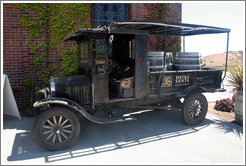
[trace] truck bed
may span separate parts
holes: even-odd
[[[195,86],[201,87],[205,89],[220,89],[221,85],[222,77],[223,70],[210,69],[204,68],[206,69],[198,70],[186,70],[166,71],[163,77],[163,73],[149,73],[149,94],[152,95],[160,93],[160,95],[165,94],[171,92],[179,92],[186,88],[186,87]],[[162,86],[157,86],[160,85]]]

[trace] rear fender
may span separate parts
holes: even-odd
[[[194,85],[187,87],[184,89],[183,89],[181,93],[185,95],[187,95],[192,93],[201,92],[199,93],[209,92],[213,92],[213,90],[211,89],[207,89],[203,87]]]

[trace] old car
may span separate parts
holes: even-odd
[[[230,29],[201,25],[178,23],[172,23],[153,21],[114,21],[96,28],[79,30],[67,37],[64,41],[74,40],[78,45],[79,68],[78,75],[65,77],[51,77],[49,87],[39,91],[43,93],[44,98],[34,103],[36,119],[33,128],[33,135],[35,140],[42,148],[53,151],[65,149],[71,146],[77,139],[80,134],[80,122],[78,118],[78,113],[93,122],[103,124],[127,121],[137,119],[130,113],[144,109],[180,109],[182,119],[188,125],[197,125],[203,121],[207,113],[208,107],[208,103],[206,97],[201,93],[208,92],[221,92],[226,90],[221,87],[222,82],[225,77],[226,69],[224,75],[222,70],[217,69],[203,68],[201,56],[199,52],[176,52],[175,63],[171,52],[166,52],[166,35],[183,36],[188,36],[206,34],[225,33],[229,36]],[[148,51],[148,40],[150,35],[164,35],[164,51]],[[100,111],[104,113],[98,116]],[[228,40],[227,42],[227,53],[228,51]]]

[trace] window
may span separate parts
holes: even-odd
[[[97,39],[95,40],[96,44],[95,42],[96,46],[96,59],[105,59],[105,40],[103,39]]]
[[[92,41],[90,40],[85,40],[87,41],[80,42],[79,45],[79,68],[82,68],[91,67],[92,63]]]
[[[120,21],[127,20],[127,4],[125,3],[96,3],[94,4],[93,5],[93,28],[96,28],[97,26],[105,24],[112,21]]]
[[[88,59],[92,58],[91,54],[92,56],[92,42],[90,41],[85,41],[80,43],[79,42],[80,57],[79,55],[80,59]]]

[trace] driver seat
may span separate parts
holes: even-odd
[[[125,98],[134,97],[135,95],[135,77],[134,75],[135,69],[136,68],[132,67],[128,69],[121,75],[120,79],[115,79],[109,82],[109,92],[111,96],[119,98]]]

